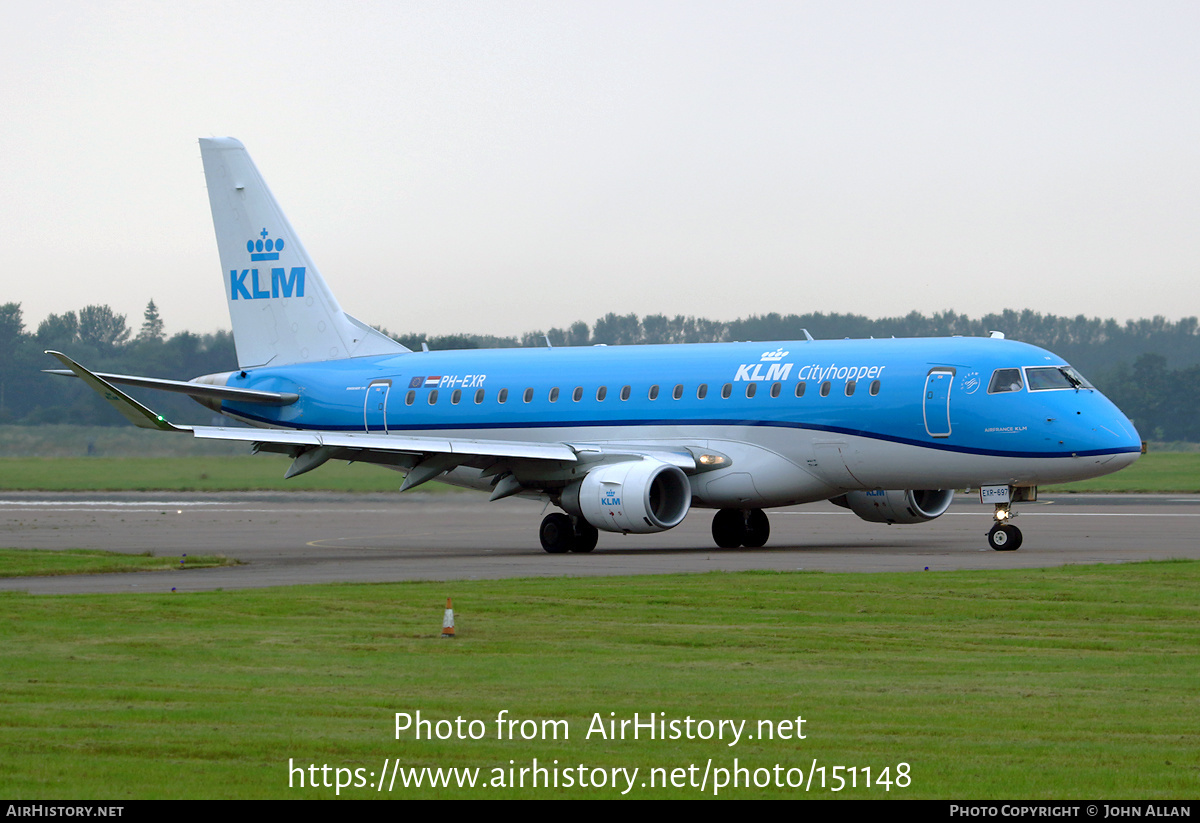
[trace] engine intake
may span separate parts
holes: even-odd
[[[582,517],[594,527],[605,531],[627,533],[655,533],[675,527],[684,519],[690,507],[692,492],[687,476],[679,467],[656,460],[642,459],[600,466],[588,472],[583,479],[568,486],[561,495],[560,503],[568,513]]]
[[[946,512],[953,498],[954,491],[950,490],[894,490],[854,491],[830,500],[835,504],[852,510],[857,516],[866,521],[893,524],[910,524],[931,521]]]

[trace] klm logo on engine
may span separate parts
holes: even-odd
[[[605,506],[621,506],[621,500],[614,490],[607,490],[605,496],[600,499],[600,505]]]
[[[230,271],[230,300],[240,300],[304,297],[305,266],[292,266],[289,273],[285,268],[278,267],[270,269],[270,280],[268,285],[265,272],[261,274],[257,267]],[[251,262],[273,261],[278,259],[286,244],[283,238],[270,238],[268,230],[263,228],[258,239],[247,240],[246,246]]]

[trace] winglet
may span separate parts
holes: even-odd
[[[137,427],[180,432],[190,431],[190,427],[181,427],[173,425],[162,416],[149,409],[108,382],[89,371],[65,355],[48,349],[45,353],[53,356],[101,395],[127,419]]]

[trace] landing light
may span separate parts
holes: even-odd
[[[728,459],[721,455],[703,454],[699,457],[698,461],[702,466],[709,467],[717,467],[726,463]]]
[[[695,471],[705,472],[725,468],[731,465],[733,461],[729,456],[713,451],[708,450],[702,451],[697,448],[688,448],[695,461]]]

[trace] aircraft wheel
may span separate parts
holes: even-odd
[[[989,546],[995,551],[1016,551],[1022,543],[1022,534],[1016,526],[1009,524],[996,524],[988,533]]]
[[[589,553],[596,547],[598,539],[598,529],[583,518],[579,517],[575,519],[573,534],[574,538],[571,550],[576,553]]]
[[[713,519],[712,528],[713,539],[720,548],[731,549],[741,546],[746,534],[745,516],[741,510],[733,509],[722,509],[716,513]]]
[[[546,516],[541,523],[539,534],[543,549],[548,553],[564,553],[570,551],[575,541],[574,529],[569,516],[561,513],[553,513]]]
[[[770,524],[768,516],[761,509],[753,509],[745,517],[743,545],[747,548],[760,548],[767,543],[770,533]]]

